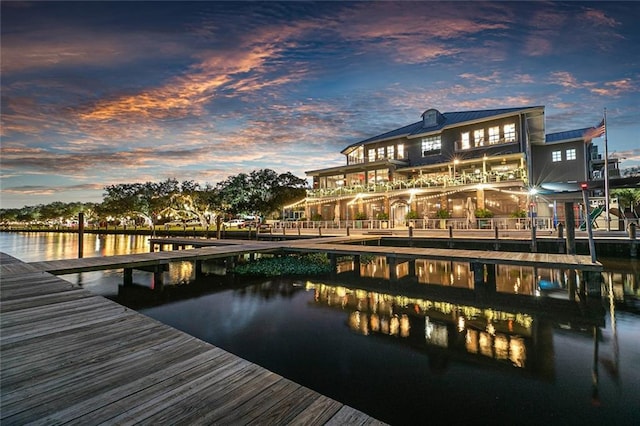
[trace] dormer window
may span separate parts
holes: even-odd
[[[429,109],[422,114],[423,122],[423,127],[426,128],[433,127],[441,124],[444,118],[436,109]]]

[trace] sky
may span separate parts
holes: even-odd
[[[622,160],[621,167],[640,166],[640,2],[506,2],[368,1],[346,2],[213,2],[23,2],[1,1],[1,105],[0,208],[17,208],[55,202],[101,202],[107,185],[176,179],[215,184],[231,176],[265,168],[305,178],[305,171],[346,164],[341,150],[354,142],[419,121],[423,112],[431,107],[446,112],[545,105],[546,133],[597,126],[606,111],[608,151]],[[604,137],[593,140],[604,152]]]

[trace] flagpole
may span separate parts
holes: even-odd
[[[607,231],[609,232],[611,229],[610,223],[609,206],[609,179],[608,156],[608,151],[607,128],[607,123],[606,108],[604,108],[604,141],[605,159],[604,163],[605,175],[604,179],[605,195],[605,216]]]

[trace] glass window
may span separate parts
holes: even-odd
[[[348,155],[348,164],[354,164],[363,163],[364,161],[364,148],[361,146],[356,149],[350,153]]]
[[[380,170],[376,170],[376,183],[387,183],[389,180],[389,169],[378,169]]]
[[[386,158],[385,157],[385,147],[378,147],[377,152],[377,158],[378,160]]]
[[[489,134],[489,138],[488,140],[489,144],[495,144],[499,143],[500,139],[500,130],[499,126],[493,126],[495,127],[490,127],[488,130]]]
[[[375,149],[369,149],[368,152],[368,161],[370,162],[374,162],[375,160]]]
[[[368,171],[367,172],[367,183],[370,184],[370,185],[375,183],[375,170],[370,170]]]
[[[364,185],[365,181],[365,177],[364,173],[350,173],[346,175],[346,181],[347,185],[351,186],[360,185]]]
[[[330,176],[326,177],[326,186],[322,186],[322,187],[331,188],[335,188],[340,187],[344,185],[344,175],[333,175],[335,176]]]
[[[392,145],[391,145],[387,147],[387,158],[392,159],[394,159],[394,148],[396,148]]]
[[[463,132],[461,135],[461,149],[464,150],[469,149],[470,147],[470,136],[469,132]]]
[[[397,147],[397,158],[400,159],[404,159],[405,157],[404,148],[404,144],[398,144]]]
[[[516,136],[515,123],[511,123],[504,125],[504,138],[505,142],[515,142],[516,140]]]
[[[474,130],[474,143],[476,147],[483,146],[484,144],[484,129],[476,129],[478,130]]]
[[[552,154],[552,162],[557,162],[562,161],[561,151],[553,151]]]
[[[566,152],[566,159],[569,160],[575,160],[576,158],[576,149],[567,149]]]
[[[435,154],[439,153],[441,149],[441,139],[439,135],[438,136],[434,136],[422,138],[422,146],[423,156]]]

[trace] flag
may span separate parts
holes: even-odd
[[[587,140],[591,140],[591,139],[600,137],[604,135],[606,130],[605,126],[605,122],[604,117],[599,124],[597,126],[590,128],[585,132],[584,137]]]

